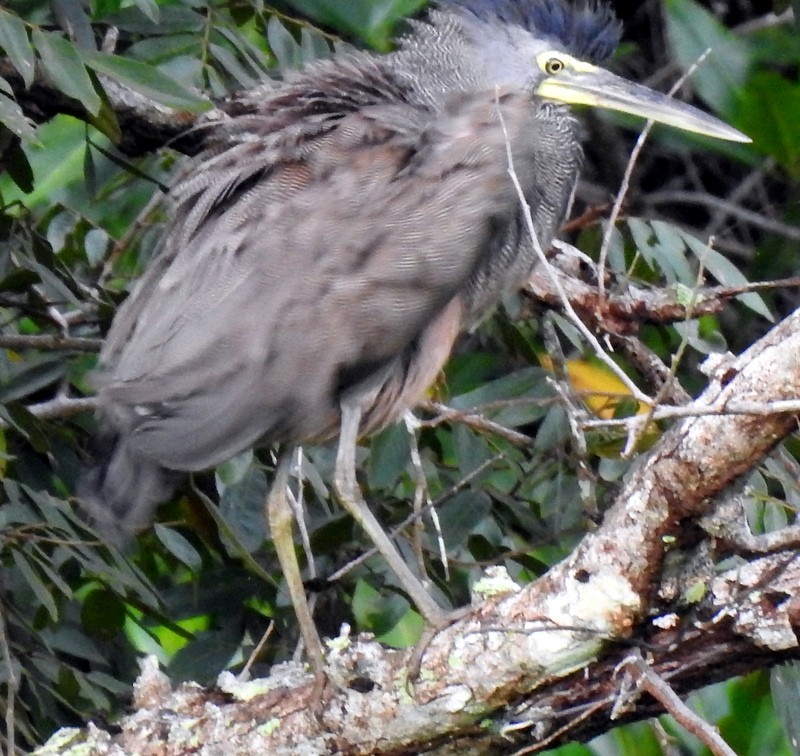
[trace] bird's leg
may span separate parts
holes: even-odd
[[[315,674],[319,678],[324,675],[323,668],[324,662],[323,647],[308,605],[299,565],[295,551],[292,531],[293,513],[287,498],[287,491],[292,454],[291,450],[282,453],[277,467],[274,481],[268,494],[266,503],[267,515],[271,535],[310,661]]]
[[[341,503],[365,531],[399,579],[403,587],[425,619],[437,628],[447,623],[447,616],[412,572],[363,499],[356,478],[355,458],[357,441],[361,417],[361,408],[354,403],[343,401],[341,405],[341,426],[336,461],[335,484]]]

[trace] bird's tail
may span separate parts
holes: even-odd
[[[125,436],[110,433],[99,436],[95,455],[96,463],[83,477],[78,487],[77,493],[81,506],[90,517],[95,528],[111,542],[120,545],[138,531],[151,523],[156,506],[170,496],[177,483],[180,474],[163,467],[133,450]]]

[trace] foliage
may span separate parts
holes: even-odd
[[[29,409],[58,397],[91,395],[92,344],[36,348],[33,342],[0,350],[0,462],[4,477],[0,500],[0,644],[5,658],[0,673],[4,703],[16,701],[17,739],[34,745],[59,726],[119,714],[136,674],[136,655],[155,652],[173,678],[212,682],[222,669],[242,667],[269,626],[274,632],[256,659],[262,665],[291,656],[297,633],[264,521],[263,503],[274,463],[269,449],[241,455],[215,471],[193,477],[159,513],[159,524],[123,553],[101,542],[76,513],[75,486],[90,457],[91,414],[44,419]],[[157,104],[194,112],[232,90],[250,88],[263,78],[329,53],[341,39],[387,50],[399,19],[418,10],[422,0],[286,0],[269,9],[258,3],[96,0],[86,5],[30,1],[0,8],[0,46],[13,72],[30,85],[38,64],[57,88],[88,110],[91,127],[64,115],[35,128],[0,75],[0,147],[6,175],[0,176],[0,303],[5,334],[98,339],[153,250],[167,212],[160,191],[180,159],[169,151],[128,160],[113,149],[121,130],[107,91],[117,81]],[[441,602],[468,604],[470,586],[488,564],[503,564],[517,581],[529,581],[570,552],[605,497],[626,471],[623,431],[593,428],[579,443],[561,401],[565,394],[607,416],[631,414],[640,408],[597,361],[573,324],[558,314],[522,319],[523,303],[515,299],[462,343],[432,397],[461,414],[449,423],[429,412],[415,434],[400,425],[386,430],[362,449],[361,476],[366,496],[387,524],[403,523],[414,498],[435,504],[436,529],[427,515],[420,545]],[[638,285],[665,285],[692,298],[700,276],[726,286],[798,272],[785,229],[797,231],[798,113],[796,28],[779,24],[740,34],[726,30],[745,17],[720,20],[692,0],[663,0],[669,57],[687,70],[709,45],[716,50],[691,81],[700,102],[754,137],[753,147],[730,146],[664,131],[640,167],[634,211],[610,232],[609,270]],[[741,348],[790,307],[791,293],[748,293],[720,315],[642,328],[642,338],[667,364],[678,354],[677,377],[693,391],[706,380],[696,367],[709,352]],[[417,639],[421,623],[381,560],[372,557],[330,584],[320,579],[316,613],[322,634],[335,636],[345,620],[393,645],[408,645]],[[327,496],[334,451],[324,447],[303,450],[304,498],[316,574],[326,578],[365,550],[362,536]],[[764,674],[698,693],[695,703],[749,755],[785,753]],[[792,519],[800,494],[796,438],[749,480],[751,523],[765,531]],[[712,204],[682,215],[673,204],[648,202],[647,192],[688,183],[742,203],[746,211],[771,221],[734,227]],[[667,753],[651,724],[638,724],[586,746],[567,746],[558,753]],[[579,248],[597,259],[604,227],[590,223],[575,236]],[[789,671],[774,685],[779,712],[797,705],[796,687]],[[702,750],[672,723],[663,726],[688,754]],[[620,64],[634,68],[653,51],[628,49]],[[398,538],[411,557],[416,529],[406,525]],[[487,431],[485,420],[528,437],[523,446],[509,433]],[[737,192],[747,179],[761,193],[753,200]],[[602,176],[590,148],[587,175]],[[417,445],[425,487],[412,460]],[[608,400],[601,411],[591,400],[601,395]],[[437,528],[449,560],[442,564]],[[688,180],[681,165],[694,161]],[[556,391],[553,378],[570,379]]]

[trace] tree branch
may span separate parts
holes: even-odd
[[[202,150],[205,135],[204,130],[193,127],[224,118],[227,101],[219,103],[219,107],[201,114],[194,114],[165,107],[111,79],[101,76],[103,88],[120,126],[121,140],[115,145],[123,154],[133,157],[151,152],[168,145],[179,152],[191,155]],[[33,84],[27,89],[21,77],[8,59],[0,58],[0,76],[10,83],[14,98],[27,118],[38,124],[44,123],[60,114],[69,115],[90,123],[89,115],[79,101],[67,96],[56,87],[38,69]],[[256,106],[256,101],[230,98],[230,105],[242,111]]]
[[[494,580],[478,582],[472,612],[434,637],[421,655],[419,677],[409,686],[407,678],[413,652],[386,649],[366,638],[352,638],[346,633],[329,644],[327,667],[332,684],[316,702],[312,677],[296,664],[279,665],[269,678],[241,683],[224,674],[219,689],[207,690],[188,684],[175,689],[150,664],[137,685],[136,712],[124,720],[118,736],[94,730],[79,736],[90,739],[97,753],[174,753],[190,747],[203,754],[224,745],[228,752],[382,754],[402,752],[461,753],[510,753],[524,744],[543,743],[567,721],[577,723],[558,738],[588,737],[612,726],[609,718],[620,684],[616,669],[630,644],[645,646],[651,652],[653,669],[679,693],[740,672],[797,657],[800,613],[794,591],[800,576],[800,561],[792,551],[769,555],[711,580],[701,605],[665,610],[657,591],[665,549],[680,547],[690,520],[709,512],[714,497],[755,464],[798,424],[795,413],[777,413],[768,416],[714,415],[685,419],[668,432],[630,476],[598,531],[587,535],[572,554],[539,580],[523,589]],[[728,365],[723,382],[715,381],[697,401],[706,404],[782,401],[800,396],[800,310]],[[648,716],[661,707],[645,696],[625,718]],[[576,710],[591,713],[576,720]]]

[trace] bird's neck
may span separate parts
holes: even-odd
[[[409,82],[414,93],[421,100],[420,104],[435,110],[441,110],[451,97],[463,93],[491,89],[492,85],[486,74],[486,68],[458,17],[432,10],[428,22],[413,21],[412,32],[401,39],[399,49],[384,59],[397,76]]]
[[[524,172],[529,178],[521,188],[530,211],[530,223],[521,198],[518,211],[512,214],[505,228],[499,229],[486,252],[479,261],[467,287],[462,293],[466,321],[474,323],[482,319],[503,291],[510,291],[522,286],[540,258],[536,246],[548,250],[562,220],[577,177],[582,155],[577,132],[577,123],[567,106],[531,97],[530,126],[526,137],[534,143],[528,152],[534,159],[533,170]],[[466,93],[492,92],[498,83],[497,66],[493,66],[490,53],[480,44],[476,46],[475,33],[466,28],[459,17],[434,11],[427,23],[415,22],[411,34],[402,39],[399,49],[385,59],[395,75],[409,83],[408,89],[422,106],[441,112],[450,102]]]
[[[516,211],[512,213],[504,228],[497,233],[476,267],[464,292],[465,320],[471,325],[481,321],[499,300],[502,294],[520,289],[551,247],[567,211],[578,176],[583,156],[578,134],[578,123],[566,107],[549,102],[534,99],[531,105],[530,127],[524,138],[531,140],[528,149],[532,162],[528,170],[521,170],[521,166],[509,166],[519,176],[521,195]]]

